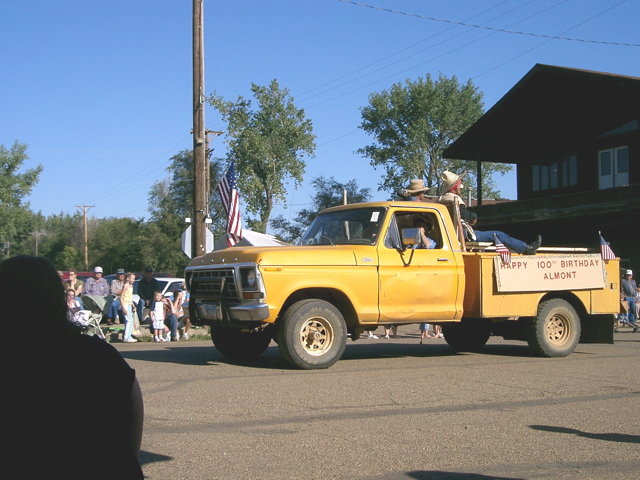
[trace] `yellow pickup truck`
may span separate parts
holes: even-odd
[[[619,260],[603,260],[598,253],[578,252],[552,252],[526,256],[515,254],[505,260],[488,244],[466,244],[464,252],[446,206],[436,203],[410,202],[374,202],[340,206],[321,211],[297,246],[273,247],[233,247],[194,258],[184,272],[190,295],[189,311],[193,323],[210,325],[213,344],[223,354],[234,359],[249,359],[259,356],[274,339],[283,357],[295,367],[305,369],[327,368],[341,358],[348,338],[356,341],[363,332],[385,325],[400,325],[424,323],[441,325],[445,340],[457,351],[478,351],[493,334],[508,339],[526,341],[535,355],[554,357],[569,355],[579,342],[612,343],[614,315],[620,309]],[[427,222],[431,248],[423,248],[417,220]]]

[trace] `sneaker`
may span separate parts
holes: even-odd
[[[170,333],[167,333],[165,337],[164,336],[163,341],[168,342],[170,342]]]
[[[188,333],[185,332],[182,336],[182,337],[184,340],[188,340],[189,338],[189,337]]]
[[[159,341],[160,343],[160,338],[156,336],[154,338],[154,342],[158,343]]]
[[[383,336],[384,339],[388,339],[391,337],[388,335]]]
[[[374,332],[369,332],[368,337],[366,338],[372,339],[376,339],[376,340],[380,338],[374,334],[372,333]]]
[[[179,337],[177,336],[173,337],[171,337],[171,341],[179,342],[177,341],[179,341]]]
[[[137,339],[133,338],[130,338],[122,340],[126,343],[134,343],[138,341]]]

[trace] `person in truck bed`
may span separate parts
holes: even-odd
[[[467,210],[466,205],[460,195],[461,192],[464,187],[462,179],[466,173],[466,171],[459,175],[449,171],[444,171],[441,176],[442,185],[439,191],[440,194],[439,201],[444,204],[454,206],[454,213],[459,212],[459,216],[465,231],[464,230],[465,241],[473,241],[494,243],[494,236],[510,250],[520,254],[529,255],[534,255],[541,244],[541,236],[537,235],[535,239],[530,243],[526,244],[523,240],[516,239],[501,231],[483,231],[475,230],[471,227],[476,223],[478,217],[475,213]],[[454,217],[454,224],[456,220]]]

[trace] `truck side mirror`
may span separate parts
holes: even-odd
[[[402,230],[402,243],[404,248],[411,247],[415,245],[419,245],[421,242],[420,230],[417,228],[406,228]]]

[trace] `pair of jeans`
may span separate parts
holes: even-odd
[[[514,238],[503,232],[499,231],[482,231],[474,230],[477,242],[490,242],[494,244],[495,240],[494,236],[510,250],[520,254],[523,253],[527,245],[525,242]]]
[[[125,319],[124,317],[124,324],[125,326],[123,336],[123,340],[127,340],[132,339],[133,326],[134,322],[133,317],[133,305],[131,304],[123,307]]]
[[[115,297],[110,305],[110,306],[107,318],[115,319],[116,318],[120,318],[121,321],[125,320],[123,319],[124,315],[122,311],[120,301],[118,297]]]
[[[636,318],[635,316],[636,308],[636,301],[635,297],[631,296],[633,297],[625,297],[625,300],[628,302],[629,308],[627,319],[629,323],[635,326],[635,322]]]

